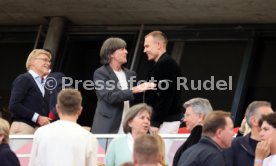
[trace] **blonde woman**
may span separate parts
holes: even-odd
[[[10,129],[9,123],[5,120],[1,118],[0,119],[0,165],[7,166],[20,166],[19,161],[14,152],[12,151],[11,150],[8,143],[9,141],[9,127]]]
[[[159,162],[159,166],[167,166],[166,162],[165,147],[165,143],[162,137],[158,134],[154,134],[153,136],[157,141],[159,148],[161,156],[161,161]]]

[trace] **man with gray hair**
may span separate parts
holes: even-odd
[[[187,127],[191,132],[190,136],[187,139],[179,148],[175,154],[173,162],[173,166],[176,166],[181,156],[181,155],[186,149],[195,144],[199,141],[201,137],[203,120],[205,119],[206,115],[210,113],[213,110],[211,105],[208,99],[200,98],[193,98],[183,104],[183,106],[186,110],[185,112],[185,116],[183,119],[186,124]]]
[[[245,115],[246,121],[251,129],[250,133],[242,137],[238,137],[233,140],[231,147],[227,150],[225,152],[226,161],[228,166],[253,166],[254,164],[255,152],[257,143],[260,141],[260,130],[261,130],[258,124],[259,121],[263,115],[266,115],[273,112],[272,108],[270,103],[266,101],[254,101],[248,105]]]

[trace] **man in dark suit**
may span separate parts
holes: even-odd
[[[154,133],[158,133],[173,134],[177,133],[178,129],[180,125],[180,121],[183,116],[181,102],[181,90],[177,88],[177,78],[182,76],[181,70],[177,63],[174,61],[166,51],[166,47],[168,42],[167,38],[164,33],[158,31],[154,31],[145,36],[144,51],[147,55],[149,61],[156,61],[152,68],[148,74],[148,80],[154,80],[157,84],[157,90],[147,91],[145,94],[145,102],[153,107],[153,113],[151,121],[151,131]]]
[[[134,94],[142,92],[146,90],[154,88],[154,83],[144,83],[137,86],[134,86],[136,82],[136,73],[121,66],[127,62],[127,56],[126,43],[123,39],[117,38],[108,38],[103,44],[101,48],[100,55],[102,66],[95,71],[93,77],[97,98],[98,98],[96,110],[92,126],[92,133],[104,134],[105,133],[118,133],[120,127],[122,133],[122,127],[121,122],[124,117],[124,115],[135,98]]]
[[[61,72],[50,72],[48,76],[47,77],[45,85],[45,87],[48,91],[49,89],[50,98],[50,102],[49,100],[50,106],[49,118],[50,118],[54,121],[59,119],[58,113],[57,113],[56,109],[57,97],[58,93],[62,90],[63,86],[62,83],[62,78],[65,77],[65,74]],[[64,87],[66,84],[65,82]]]
[[[42,49],[34,49],[29,55],[27,59],[26,64],[27,72],[18,76],[14,81],[12,87],[10,100],[9,105],[9,110],[13,113],[12,118],[13,121],[10,130],[10,134],[33,134],[36,128],[50,123],[50,119],[48,118],[49,110],[49,94],[48,90],[44,88],[44,78],[49,72],[51,60],[51,55],[49,52]]]

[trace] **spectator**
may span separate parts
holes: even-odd
[[[225,112],[221,111],[215,111],[207,115],[203,123],[203,131],[201,140],[196,144],[187,149],[181,156],[177,165],[180,166],[226,166],[225,160],[223,154],[223,149],[229,148],[231,144],[232,138],[234,134],[233,127],[233,123],[230,117],[230,113]]]
[[[3,166],[20,166],[19,160],[18,159],[14,152],[10,149],[8,142],[9,142],[9,131],[10,127],[8,122],[5,120],[1,118],[0,119],[0,164]]]
[[[251,131],[251,129],[246,121],[246,118],[244,117],[240,126],[237,133],[236,137],[243,136],[244,136],[250,133]]]
[[[166,158],[165,143],[162,137],[158,134],[154,134],[153,136],[157,141],[159,147],[160,153],[160,160],[159,165],[162,166],[166,166],[169,164],[166,164],[167,160]]]
[[[133,153],[133,157],[134,165],[137,166],[160,166],[161,159],[160,148],[159,144],[158,146],[158,141],[153,136],[147,135],[142,135],[135,140]]]
[[[59,165],[74,166],[78,165],[85,166],[97,166],[97,160],[96,156],[98,147],[96,138],[88,131],[84,129],[79,125],[76,122],[82,110],[82,98],[80,92],[76,90],[72,89],[63,89],[58,95],[58,99],[56,109],[60,118],[60,120],[54,122],[49,125],[41,127],[35,132],[34,137],[30,160],[29,166],[61,166]]]
[[[182,153],[187,149],[193,145],[199,142],[200,138],[201,138],[203,121],[207,115],[208,114],[213,111],[212,107],[209,101],[209,100],[202,98],[194,98],[184,103],[183,106],[185,109],[184,122],[186,123],[187,129],[191,131],[190,135],[187,139],[179,148],[176,152],[173,161],[173,166],[177,166],[177,164],[180,158]]]
[[[256,151],[255,164],[254,166],[275,166],[276,164],[276,138],[275,140],[276,134],[276,113],[272,113],[262,117],[259,123],[259,126],[261,126],[261,130],[260,134],[261,140],[257,145]]]
[[[227,164],[227,166],[253,166],[254,164],[255,152],[257,144],[260,140],[260,132],[261,130],[258,123],[262,116],[268,114],[272,113],[273,111],[269,102],[265,101],[253,101],[253,102],[249,104],[246,110],[245,117],[248,124],[251,129],[250,133],[244,136],[240,137],[236,137],[233,141],[231,147],[225,151],[225,156]]]
[[[108,148],[105,158],[105,165],[110,166],[119,166],[123,163],[127,162],[132,161],[132,157],[133,147],[134,142],[139,136],[147,134],[149,132],[150,124],[150,119],[152,111],[151,107],[145,104],[139,104],[132,106],[127,113],[124,120],[123,124],[124,132],[127,134],[121,137],[118,137],[112,140]]]

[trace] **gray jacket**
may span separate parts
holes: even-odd
[[[94,72],[94,77],[93,79],[95,86],[97,98],[98,100],[93,122],[92,125],[92,133],[102,134],[107,133],[117,133],[119,129],[121,121],[123,108],[124,104],[124,101],[130,100],[134,100],[134,96],[132,92],[131,87],[132,86],[136,86],[136,82],[134,81],[133,85],[130,84],[130,78],[133,77],[132,81],[133,80],[136,80],[136,72],[123,68],[124,72],[125,72],[128,83],[128,90],[121,90],[118,83],[119,81],[117,77],[114,72],[109,65],[103,65]]]

